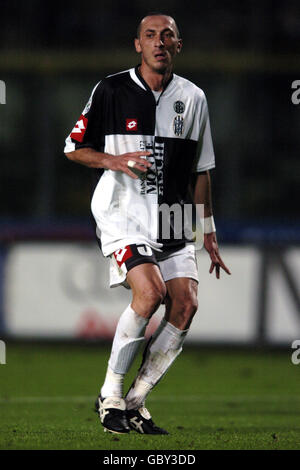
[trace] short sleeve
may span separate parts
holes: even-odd
[[[215,158],[212,140],[210,124],[208,108],[207,101],[205,96],[203,93],[203,99],[201,112],[200,119],[200,130],[197,148],[194,171],[199,172],[205,171],[211,169],[215,167]]]
[[[65,142],[64,154],[82,148],[90,147],[98,151],[102,150],[102,143],[103,139],[102,132],[102,117],[104,113],[104,95],[102,82],[99,82],[94,88],[88,101],[73,129],[66,139]]]

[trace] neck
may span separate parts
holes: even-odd
[[[162,91],[165,87],[166,84],[170,78],[172,73],[172,66],[168,69],[161,73],[154,71],[148,67],[145,63],[142,63],[142,64],[139,69],[140,74],[151,89],[151,90],[156,91]]]

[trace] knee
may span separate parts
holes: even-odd
[[[182,293],[172,301],[172,305],[174,313],[176,312],[176,316],[179,328],[188,328],[198,308],[198,303],[197,296],[190,293],[186,294]]]
[[[166,295],[166,287],[164,283],[155,284],[149,283],[144,286],[141,290],[134,295],[132,304],[136,305],[137,310],[142,316],[150,318],[152,315],[158,308],[164,299]]]
[[[148,286],[146,286],[142,293],[142,300],[149,306],[147,307],[157,308],[161,304],[164,299],[166,295],[166,288],[164,283],[158,285],[156,284],[152,284]]]

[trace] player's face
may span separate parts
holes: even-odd
[[[144,18],[141,24],[140,36],[135,42],[136,51],[142,55],[142,63],[147,65],[151,70],[157,73],[163,73],[171,67],[175,55],[180,52],[182,45],[182,41],[178,38],[175,24],[173,18],[166,16],[149,16]]]

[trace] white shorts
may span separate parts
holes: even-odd
[[[147,245],[145,254],[149,256],[149,261],[145,259],[134,265],[142,264],[144,262],[153,262],[158,265],[164,281],[166,282],[175,278],[186,277],[191,278],[199,282],[197,264],[194,245],[190,244],[177,251],[162,252],[154,251]],[[110,287],[115,287],[122,285],[129,289],[130,287],[126,280],[128,270],[128,263],[122,261],[122,257],[124,254],[127,247],[118,250],[110,256]],[[120,262],[117,261],[119,258]]]

